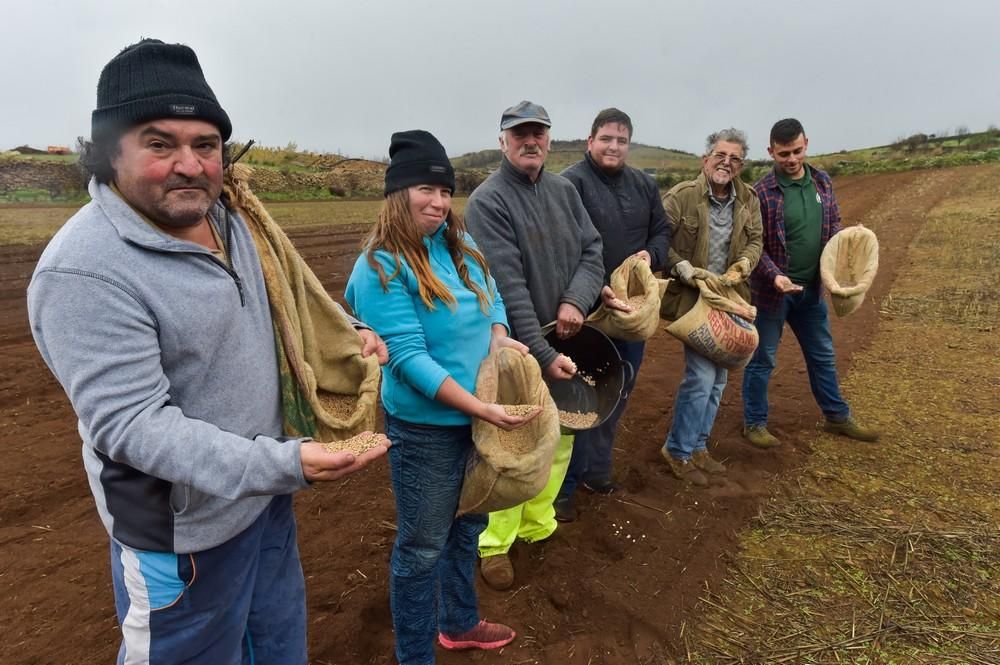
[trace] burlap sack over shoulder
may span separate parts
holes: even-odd
[[[606,308],[603,304],[587,319],[591,324],[610,337],[626,341],[644,341],[653,336],[658,328],[661,293],[655,277],[646,262],[635,257],[629,257],[611,274],[610,285],[617,298],[632,305],[632,312],[626,312]]]
[[[560,435],[557,409],[542,378],[540,367],[534,357],[509,348],[500,348],[487,356],[481,364],[476,385],[476,396],[485,403],[539,405],[543,411],[522,428],[507,432],[485,421],[473,418],[472,429],[475,451],[469,456],[457,514],[483,513],[506,509],[535,497],[547,484],[555,451]]]
[[[246,183],[249,170],[240,164],[227,168],[224,193],[250,227],[260,258],[276,333],[282,388],[282,402],[286,436],[310,436],[321,441],[340,441],[374,428],[380,368],[374,354],[364,359],[361,354],[362,341],[341,308],[335,303],[279,226],[271,217]]]
[[[667,331],[691,348],[720,366],[730,369],[737,369],[745,366],[750,360],[759,342],[758,334],[753,322],[757,310],[748,303],[731,287],[722,286],[716,279],[708,281],[697,279],[700,292],[698,300],[690,310],[667,327]]]
[[[842,229],[829,240],[821,255],[820,264],[820,274],[823,285],[831,293],[831,301],[837,316],[842,317],[855,311],[861,304],[876,275],[878,267],[878,241],[875,233],[860,224]]]

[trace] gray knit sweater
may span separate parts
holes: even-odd
[[[601,239],[573,185],[567,179],[543,171],[535,182],[504,158],[499,169],[488,177],[472,194],[465,210],[468,229],[487,259],[506,306],[508,319],[514,337],[525,344],[544,369],[555,360],[557,353],[543,338],[540,331],[542,326],[555,320],[559,305],[564,302],[573,304],[586,315],[596,305],[603,283],[604,271]]]

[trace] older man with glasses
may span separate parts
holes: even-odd
[[[663,297],[661,316],[675,321],[692,308],[700,295],[695,280],[722,276],[748,301],[750,293],[746,281],[759,259],[762,249],[762,227],[759,201],[753,189],[738,178],[748,149],[745,132],[730,128],[711,134],[707,139],[702,172],[695,180],[680,183],[667,192],[663,199],[671,230],[672,241],[667,256],[667,271],[673,276]],[[708,486],[707,474],[725,474],[725,466],[710,456],[707,445],[728,376],[725,368],[685,346],[685,374],[677,392],[672,426],[661,453],[677,478],[696,486]]]

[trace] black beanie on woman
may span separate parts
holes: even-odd
[[[97,89],[97,107],[92,114],[92,140],[99,141],[137,124],[163,118],[195,119],[209,122],[217,127],[224,142],[229,139],[232,129],[229,117],[219,104],[205,78],[196,55],[190,47],[180,44],[168,44],[156,39],[144,39],[125,48],[106,65],[101,73]]]
[[[390,162],[385,175],[385,195],[411,186],[425,184],[447,186],[453,193],[455,189],[455,179],[454,170],[441,143],[429,132],[422,130],[411,130],[393,133],[389,150]]]

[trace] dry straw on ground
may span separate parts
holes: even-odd
[[[820,434],[811,462],[796,483],[762,509],[755,528],[744,534],[729,575],[720,587],[704,591],[702,621],[681,631],[690,663],[1000,664],[1000,476],[996,472],[1000,415],[996,397],[1000,388],[999,294],[1000,238],[1000,201],[991,196],[997,174],[979,173],[928,213],[925,226],[908,253],[912,270],[898,280],[881,306],[883,321],[870,349],[858,358],[844,388],[857,415],[883,429],[880,443],[866,444]]]

